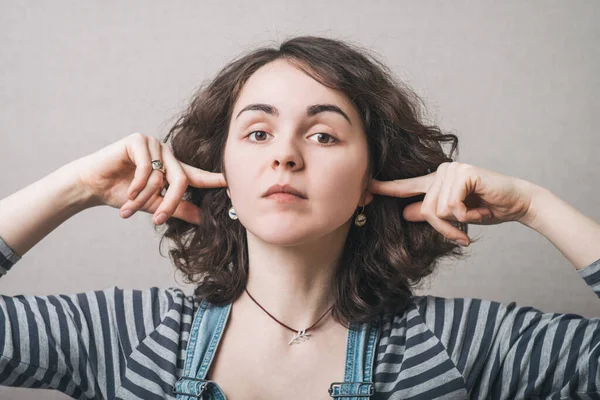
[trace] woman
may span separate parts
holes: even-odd
[[[138,399],[187,398],[243,399],[408,398],[516,398],[600,395],[600,320],[573,315],[545,314],[533,308],[476,299],[452,299],[412,295],[413,287],[433,271],[441,257],[462,256],[460,241],[469,246],[467,223],[492,225],[515,220],[551,239],[600,297],[600,226],[541,187],[519,179],[452,160],[458,139],[420,121],[417,96],[392,78],[388,69],[361,49],[339,41],[315,37],[297,37],[284,42],[279,49],[259,49],[228,64],[209,85],[203,87],[163,141],[137,133],[67,165],[0,202],[0,263],[6,271],[51,230],[74,214],[100,204],[118,208],[123,219],[140,210],[153,214],[153,223],[168,225],[163,237],[174,241],[170,254],[176,266],[197,286],[194,296],[187,297],[178,289],[123,290],[116,287],[77,295],[2,297],[0,316],[5,336],[1,338],[0,381],[3,385],[54,388],[76,398]],[[449,156],[443,151],[442,142],[453,142]],[[26,214],[36,200],[37,214]],[[37,206],[41,194],[47,201]]]

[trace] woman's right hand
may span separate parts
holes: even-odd
[[[189,185],[199,188],[210,188],[227,187],[223,174],[205,171],[180,162],[176,159],[168,145],[161,143],[158,139],[138,133],[134,133],[89,155],[75,161],[79,182],[91,198],[91,206],[106,205],[120,209],[121,218],[127,218],[138,210],[154,214],[153,220],[154,224],[162,224],[167,218],[174,217],[195,224],[200,224],[201,209],[190,202],[181,199]],[[151,160],[161,160],[166,171],[165,175],[160,170],[152,170]],[[165,185],[164,180],[168,181],[169,187],[163,197],[161,192]],[[158,218],[162,212],[166,217],[161,222]],[[131,211],[130,215],[125,214],[127,210]]]

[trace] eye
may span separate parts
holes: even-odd
[[[259,134],[261,135],[256,135],[254,136],[267,137],[265,136],[269,134],[264,131],[258,130],[250,133],[247,137],[249,137],[255,134]],[[260,142],[264,140],[262,140],[250,140],[254,142]]]
[[[331,135],[326,133],[320,132],[310,136],[317,136],[318,138],[317,140],[319,144],[322,144],[327,145],[332,144],[338,142],[338,139],[335,138]],[[318,139],[322,139],[323,137],[325,140],[332,139],[332,141],[330,142],[322,142]]]
[[[339,140],[327,133],[320,132],[309,136],[312,137],[317,137],[317,143],[324,145],[330,145],[338,142]],[[267,132],[261,130],[252,131],[252,132],[246,136],[250,137],[254,135],[255,139],[250,141],[256,143],[260,142],[265,141],[268,134]],[[324,142],[322,142],[321,139],[327,140]]]

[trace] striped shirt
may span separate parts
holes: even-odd
[[[449,399],[600,398],[600,318],[587,319],[575,314],[544,313],[534,308],[470,298],[445,298],[430,296],[417,296],[402,314],[382,315],[381,332],[374,369],[375,399]],[[35,296],[31,295],[0,296],[0,384],[14,387],[52,388],[78,399],[175,399],[172,389],[181,372],[191,324],[199,303],[193,296],[186,296],[179,288],[135,290],[124,290],[115,286],[108,289],[68,295]],[[600,259],[578,272],[600,298]],[[0,237],[0,269],[5,274],[20,258]]]

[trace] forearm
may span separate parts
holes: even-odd
[[[89,199],[84,191],[79,186],[74,164],[70,163],[0,201],[0,236],[18,255],[22,256],[57,227],[72,216],[89,207]]]
[[[580,212],[545,188],[532,184],[532,197],[531,212],[520,222],[545,236],[571,262],[575,269],[580,270],[584,268],[600,258],[600,224]]]

